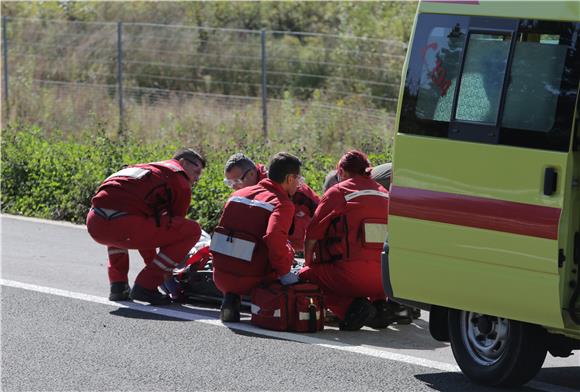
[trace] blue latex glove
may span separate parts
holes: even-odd
[[[290,272],[284,275],[279,278],[281,284],[284,285],[289,285],[294,284],[299,282],[299,279],[297,274]]]

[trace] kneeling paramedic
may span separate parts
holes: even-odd
[[[320,200],[317,194],[304,182],[291,197],[295,209],[293,221],[289,234],[289,240],[295,251],[303,252],[306,229],[310,222],[316,208]],[[262,164],[256,164],[249,158],[241,153],[231,155],[225,165],[224,172],[224,183],[233,189],[238,190],[246,187],[255,185],[260,181],[267,177],[267,170]]]
[[[294,209],[291,197],[303,182],[300,172],[301,163],[298,158],[290,154],[281,152],[275,155],[269,163],[268,178],[262,179],[257,185],[245,187],[233,193],[226,203],[219,223],[212,236],[211,249],[213,257],[214,277],[215,284],[224,294],[220,315],[222,321],[237,322],[240,318],[240,305],[241,295],[249,295],[252,289],[263,283],[268,284],[280,279],[282,284],[292,284],[298,281],[297,275],[289,273],[294,260],[294,253],[288,242],[288,233],[292,224]]]
[[[318,284],[325,295],[325,304],[340,320],[339,326],[340,330],[359,330],[364,324],[377,328],[385,328],[389,322],[389,310],[382,286],[380,256],[387,233],[388,191],[370,178],[370,163],[365,154],[359,151],[350,151],[341,158],[337,166],[337,171],[340,182],[330,187],[324,195],[307,230],[305,248],[305,267],[299,271],[300,279]],[[375,300],[372,304],[368,299]]]
[[[87,216],[87,229],[92,238],[97,242],[107,246],[109,260],[108,271],[110,286],[109,300],[116,301],[132,299],[158,305],[170,303],[170,299],[156,289],[168,274],[181,262],[200,237],[201,229],[197,222],[185,218],[191,201],[192,188],[199,178],[206,163],[203,157],[192,149],[179,149],[170,160],[129,166],[111,175],[101,184],[92,200],[92,207]],[[145,266],[137,276],[132,290],[128,283],[129,259],[128,249],[138,249],[144,260]]]

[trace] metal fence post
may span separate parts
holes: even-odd
[[[6,116],[6,120],[8,119],[9,111],[9,85],[8,76],[9,78],[8,69],[8,46],[7,29],[8,17],[3,15],[2,20],[2,28],[3,62],[3,76],[4,104],[6,108],[5,110]]]
[[[124,112],[123,89],[123,48],[122,44],[123,30],[123,26],[122,22],[118,22],[117,27],[117,88],[118,92],[119,114],[119,135],[123,136],[125,131]]]
[[[268,125],[267,102],[267,74],[266,51],[266,30],[262,28],[261,33],[261,74],[262,76],[261,81],[262,99],[263,129],[263,133],[264,141],[267,141],[268,137]]]

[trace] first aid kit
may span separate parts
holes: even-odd
[[[325,317],[322,291],[315,284],[307,283],[302,283],[286,286],[277,283],[266,286],[259,286],[252,291],[251,300],[251,323],[259,327],[271,330],[297,332],[314,332],[323,330]]]

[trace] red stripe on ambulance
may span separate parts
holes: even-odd
[[[555,240],[557,236],[561,209],[557,208],[485,198],[395,186],[391,186],[389,216],[398,216],[470,227],[492,230]]]

